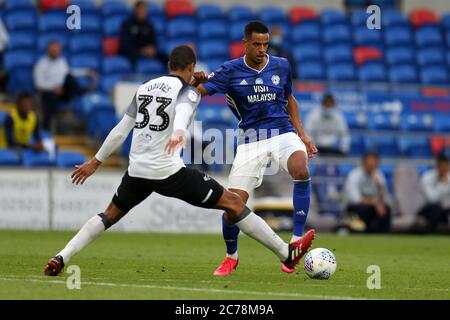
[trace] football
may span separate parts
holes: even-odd
[[[335,272],[337,264],[336,259],[334,255],[330,250],[323,248],[316,248],[307,253],[304,262],[304,269],[306,273],[310,278],[315,279],[329,279]]]

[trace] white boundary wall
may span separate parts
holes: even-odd
[[[81,227],[87,219],[94,215],[104,211],[120,183],[124,172],[101,170],[87,180],[83,186],[76,186],[71,183],[70,177],[71,171],[54,169],[19,169],[1,168],[0,173],[0,229],[14,229],[75,230]],[[186,232],[217,233],[221,232],[221,217],[222,211],[197,208],[177,199],[164,197],[154,193],[142,203],[136,207],[116,225],[111,228],[118,231],[164,232]],[[226,185],[226,178],[215,177],[221,184]]]

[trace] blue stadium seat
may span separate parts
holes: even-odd
[[[384,64],[380,63],[374,63],[376,62],[372,63],[368,63],[360,67],[358,71],[359,80],[363,82],[385,82],[387,78],[387,75],[386,70]]]
[[[252,9],[253,8],[242,5],[233,5],[229,7],[228,12],[228,17],[230,21],[230,22],[243,21],[247,22],[255,19],[255,14]]]
[[[201,59],[205,59],[214,58],[218,59],[222,58],[226,60],[227,59],[229,58],[229,50],[228,43],[227,41],[215,40],[211,40],[207,41],[204,41],[199,44],[198,49],[198,54],[200,58]]]
[[[419,165],[418,167],[417,165],[416,171],[419,177],[423,175],[423,174],[431,169],[432,169],[432,167],[428,165]]]
[[[416,31],[415,36],[415,38],[417,46],[422,47],[439,46],[443,46],[444,42],[443,41],[443,36],[441,31],[439,27],[437,26],[428,25],[423,27],[422,27]]]
[[[389,78],[390,82],[395,83],[418,83],[418,80],[417,71],[414,65],[410,65],[404,64],[406,65],[397,65],[391,66],[390,70],[389,71]]]
[[[229,32],[230,32],[229,36],[229,40],[232,41],[239,41],[243,39],[243,31],[247,22],[245,21],[240,21],[232,23]]]
[[[200,39],[209,39],[213,40],[214,39],[227,38],[228,36],[228,26],[226,22],[221,20],[209,20],[211,21],[200,22],[198,29],[198,35]]]
[[[167,25],[167,29],[166,34],[169,38],[173,39],[189,37],[195,37],[197,32],[197,28],[196,23],[194,18],[190,17],[181,17],[169,21]]]
[[[75,32],[83,34],[92,33],[97,33],[97,34],[102,32],[102,29],[101,16],[97,14],[93,14],[83,13],[81,19],[80,30],[73,30],[73,32]]]
[[[124,21],[128,16],[126,15],[116,15],[105,18],[103,22],[103,32],[105,36],[117,36],[120,34],[122,25]]]
[[[7,12],[9,14],[15,11],[21,11],[26,10],[35,9],[35,7],[32,0],[8,0],[4,1],[4,8]]]
[[[317,182],[313,187],[313,191],[317,199],[318,205],[319,215],[329,215],[337,217],[342,213],[340,209],[342,196],[341,195],[343,187],[343,183],[329,182]]]
[[[81,54],[72,55],[69,60],[69,65],[73,68],[88,68],[94,70],[98,72],[100,69],[100,56],[95,54],[83,53],[79,53]]]
[[[404,47],[395,47],[387,49],[385,53],[385,58],[387,62],[389,65],[410,64],[415,63],[416,59],[416,55],[414,50],[412,47],[406,46]]]
[[[0,149],[0,166],[19,166],[21,165],[21,161],[19,156],[17,152],[13,150],[5,149]]]
[[[109,94],[115,85],[115,84],[121,80],[122,76],[117,74],[112,74],[114,75],[104,75],[101,77],[101,81],[100,86],[102,91],[105,93]]]
[[[327,9],[320,12],[320,19],[323,25],[333,25],[346,24],[348,23],[348,19],[345,14],[341,11],[332,9]]]
[[[393,164],[381,163],[378,168],[383,174],[386,179],[386,183],[388,191],[392,194],[394,191],[394,187],[393,183],[395,170],[395,166]]]
[[[441,18],[441,23],[443,27],[447,30],[447,34],[450,29],[450,13],[446,13],[448,14],[444,14]]]
[[[77,165],[83,164],[86,160],[86,158],[82,153],[73,151],[62,151],[57,153],[56,158],[56,163],[57,167],[64,168],[74,168],[76,164]]]
[[[8,112],[2,111],[0,111],[0,128],[2,127],[6,118],[8,114]]]
[[[95,108],[90,111],[88,117],[88,135],[93,138],[99,140],[104,140],[109,133],[116,124],[117,122],[117,118],[114,109],[108,108]]]
[[[333,63],[346,62],[353,62],[353,53],[351,45],[345,44],[339,44],[337,45],[327,46],[324,50],[324,61],[329,64]]]
[[[294,27],[291,33],[291,40],[295,43],[301,44],[305,44],[305,42],[314,41],[314,42],[321,41],[321,27],[319,21],[310,20],[312,21],[305,21]]]
[[[384,11],[383,9],[382,13],[381,22],[383,27],[388,28],[390,28],[387,30],[391,30],[391,28],[398,26],[407,27],[411,26],[408,20],[401,12],[397,11]]]
[[[352,63],[338,63],[334,64],[335,63],[328,65],[327,74],[329,80],[336,81],[354,81],[356,77],[355,74],[355,69]]]
[[[373,130],[399,130],[400,128],[400,116],[396,113],[392,113],[379,112],[369,115],[368,120],[368,127]]]
[[[102,73],[107,75],[118,74],[123,74],[130,73],[132,72],[132,68],[131,64],[127,58],[119,56],[115,56],[113,57],[105,57],[102,62]]]
[[[444,52],[445,52],[444,48],[440,47],[432,47],[430,48],[425,48],[418,50],[417,57],[417,61],[420,66],[441,65],[445,64],[445,56]]]
[[[410,158],[430,158],[432,155],[431,148],[428,137],[418,136],[420,137],[399,137],[399,147],[403,155]]]
[[[446,57],[447,65],[450,66],[450,50],[448,51],[447,52]]]
[[[67,31],[67,27],[66,22],[68,17],[65,11],[53,11],[44,14],[39,17],[39,31],[43,33],[50,32],[65,32]]]
[[[215,105],[203,104],[197,111],[196,120],[201,121],[204,125],[208,126],[213,127],[217,125],[221,126],[221,125],[230,127],[232,125],[234,116],[229,108],[221,105]]]
[[[7,91],[10,96],[13,96],[25,91],[25,92],[34,93],[35,90],[33,76],[33,67],[18,67],[9,72],[8,77]]]
[[[286,12],[282,8],[273,6],[268,6],[260,9],[259,14],[259,19],[263,22],[269,25],[276,24],[281,24],[288,20],[288,17]]]
[[[36,47],[36,35],[34,32],[28,31],[19,31],[17,32],[12,32],[9,34],[8,49],[9,50],[27,50],[34,51]]]
[[[167,72],[166,67],[157,59],[139,59],[136,65],[136,72],[139,73],[149,75],[147,74],[159,75],[163,74]]]
[[[297,64],[297,74],[300,80],[315,81],[315,80],[320,81],[325,79],[325,73],[323,65],[320,61],[312,61],[308,62],[302,63]]]
[[[348,26],[349,25],[341,24],[339,25],[329,25],[324,27],[322,35],[323,39],[324,42],[330,44],[342,42],[347,42],[347,43],[351,42],[352,39],[350,30]]]
[[[127,137],[122,145],[120,153],[122,157],[127,158],[128,158],[130,149],[131,149],[131,145],[133,133],[133,131],[131,131]]]
[[[201,62],[204,62],[208,67],[209,71],[213,71],[218,69],[223,63],[225,61],[222,59],[210,58],[205,60]]]
[[[99,13],[99,9],[96,4],[95,1],[96,0],[71,0],[70,3],[72,5],[76,5],[79,7],[83,17],[82,16],[82,20],[84,19],[86,14],[97,14]]]
[[[396,157],[400,155],[399,148],[398,150],[397,138],[394,136],[375,136],[368,139],[368,143],[370,150],[375,150],[380,157]]]
[[[224,12],[222,6],[214,4],[199,4],[196,11],[197,19],[201,22],[211,20],[227,20],[227,17]]]
[[[439,114],[438,116],[437,114],[433,121],[433,131],[437,133],[443,133],[448,134],[449,131],[450,133],[450,115],[446,114]]]
[[[365,26],[357,27],[354,31],[354,43],[359,46],[381,46],[382,44],[382,34],[381,30],[373,29],[369,29]]]
[[[157,36],[159,37],[163,36],[161,37],[165,38],[165,33],[167,21],[165,17],[166,16],[155,16],[150,19],[150,22],[153,27],[158,34],[161,34]]]
[[[24,67],[32,68],[35,62],[36,58],[34,53],[27,50],[12,50],[5,53],[3,64],[6,70],[10,72],[15,69],[20,68],[26,68]]]
[[[421,78],[421,82],[424,84],[438,84],[445,85],[449,83],[449,74],[445,65],[433,65],[435,66],[431,66],[422,68],[420,76]]]
[[[114,1],[104,1],[102,6],[101,9],[102,14],[104,17],[108,17],[118,15],[123,15],[127,16],[131,14],[131,11],[129,7],[125,2],[118,0]]]
[[[36,32],[37,19],[36,12],[28,10],[29,11],[20,11],[9,14],[6,17],[6,26],[9,32],[18,31],[31,31]]]
[[[158,17],[165,16],[165,12],[163,6],[159,3],[149,2],[151,3],[147,3],[148,11],[148,17],[151,21],[154,17]]]
[[[94,93],[86,94],[82,96],[81,100],[81,104],[82,110],[86,116],[92,110],[98,108],[107,108],[114,109],[114,107],[110,98],[109,95],[104,94],[97,92]]]
[[[23,151],[23,165],[26,167],[53,167],[56,165],[56,161],[50,157],[49,153],[45,151],[40,152],[36,152],[28,150]]]
[[[430,114],[414,113],[408,113],[401,116],[401,129],[405,131],[420,131],[429,132],[433,130],[433,118]]]
[[[180,45],[191,44],[196,45],[196,38],[192,37],[188,37],[184,38],[172,39],[163,43],[165,48],[166,53],[169,54],[175,47]]]
[[[339,165],[339,172],[341,177],[346,178],[351,171],[355,168],[355,165],[347,163],[344,163]]]
[[[320,177],[339,177],[340,175],[339,166],[335,164],[331,163],[324,163],[320,164],[316,164],[315,167],[315,176]]]
[[[353,129],[362,130],[367,128],[367,118],[365,114],[361,112],[344,112],[343,114],[350,129]]]
[[[351,19],[351,24],[352,24],[354,28],[362,27],[366,27],[367,21],[367,19],[371,16],[364,10],[354,10],[351,14],[350,21]]]
[[[64,32],[50,32],[48,33],[40,33],[39,37],[38,38],[38,49],[39,53],[41,53],[46,52],[48,44],[53,41],[58,41],[60,44],[63,50],[65,53],[68,47],[69,39],[68,33]]]
[[[293,60],[297,63],[313,60],[314,61],[321,60],[322,58],[322,47],[320,43],[319,43],[307,42],[309,43],[300,44],[294,47],[292,51],[292,56]]]
[[[84,53],[89,53],[102,54],[102,40],[99,36],[95,35],[86,34],[77,34],[79,35],[74,35],[70,38],[69,45],[69,49],[71,54]]]
[[[405,26],[398,26],[390,28],[386,33],[385,31],[385,44],[388,46],[408,46],[412,45],[413,41],[413,38],[412,33],[410,28]]]
[[[365,153],[367,149],[366,146],[366,142],[363,136],[357,135],[351,135],[351,141],[349,153],[350,156],[360,157],[361,156]]]

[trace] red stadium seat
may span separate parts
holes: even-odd
[[[304,7],[293,7],[289,10],[289,14],[290,18],[292,24],[295,25],[299,24],[301,21],[305,20],[309,20],[318,19],[319,17],[318,13],[313,9],[312,8]]]
[[[173,18],[180,15],[195,15],[195,9],[194,5],[190,2],[186,0],[169,0],[167,1],[166,2],[166,14],[168,18]]]
[[[356,47],[353,51],[355,63],[358,65],[361,65],[368,61],[373,60],[381,60],[382,58],[382,53],[379,49],[371,47]]]
[[[231,59],[235,59],[240,57],[244,55],[245,51],[244,44],[243,46],[242,42],[233,42],[235,43],[231,43],[229,47],[230,51],[230,55]]]
[[[119,50],[120,43],[120,39],[117,37],[105,37],[103,40],[103,52],[105,56],[113,56],[118,54]]]
[[[412,25],[416,28],[417,28],[425,24],[437,24],[439,23],[439,19],[435,12],[432,11],[428,9],[416,9],[410,12],[410,18]]]
[[[51,9],[64,9],[64,10],[68,7],[69,3],[69,0],[41,0],[40,3],[40,10],[43,12],[45,12]]]

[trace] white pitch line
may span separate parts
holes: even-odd
[[[319,299],[342,300],[368,300],[365,298],[343,296],[335,296],[319,295],[295,293],[271,292],[250,291],[234,290],[228,290],[205,288],[186,287],[168,286],[146,285],[101,282],[83,281],[82,284],[89,285],[115,287],[124,287],[148,289],[156,289],[180,291],[188,291],[208,293],[215,293],[238,294],[251,295],[272,296],[287,297],[308,298]],[[7,278],[1,277],[0,281],[17,281],[49,283],[66,284],[66,281],[60,280],[31,279],[15,277],[16,278]]]

